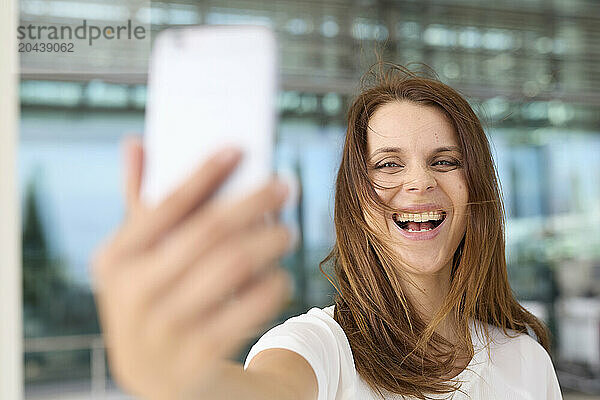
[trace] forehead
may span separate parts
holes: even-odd
[[[422,105],[411,102],[404,101],[388,103],[379,107],[369,120],[369,124],[367,140],[369,154],[380,147],[393,145],[411,150],[424,149],[446,145],[453,145],[458,146],[458,137],[451,122],[444,112],[433,106]]]

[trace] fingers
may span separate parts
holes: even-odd
[[[221,185],[234,169],[241,157],[240,149],[230,147],[222,150],[212,156],[206,161],[181,185],[156,207],[138,214],[134,222],[125,228],[119,236],[119,243],[114,245],[114,251],[120,253],[132,252],[148,247],[160,239],[163,235],[183,218],[209,198]]]
[[[167,287],[182,274],[184,269],[195,262],[202,255],[224,240],[243,233],[253,225],[262,220],[265,214],[277,211],[281,208],[287,195],[287,187],[274,179],[268,184],[241,200],[224,202],[220,199],[215,199],[194,214],[166,239],[157,249],[156,258],[170,265],[168,269],[158,266],[161,270],[157,272],[156,280]]]
[[[263,272],[274,265],[279,257],[286,252],[290,245],[290,234],[284,224],[274,226],[262,226],[226,242],[194,265],[165,293],[154,294],[155,298],[160,298],[160,302],[148,303],[151,308],[156,311],[158,320],[170,319],[175,326],[187,325],[201,318],[205,318],[219,307],[224,298],[233,292],[239,290],[246,284]],[[157,286],[161,283],[156,281]]]
[[[123,141],[125,165],[125,189],[126,213],[130,215],[140,208],[140,191],[142,179],[143,167],[143,147],[140,137],[130,136]]]

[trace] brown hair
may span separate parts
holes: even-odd
[[[497,177],[488,142],[481,123],[469,104],[458,92],[434,78],[420,76],[401,66],[380,63],[365,76],[375,78],[355,99],[348,112],[348,127],[335,188],[335,220],[336,241],[330,253],[318,266],[336,289],[334,318],[345,331],[351,347],[357,371],[372,389],[384,397],[380,388],[397,394],[426,399],[425,394],[446,394],[460,389],[459,383],[454,385],[443,377],[451,376],[460,355],[466,353],[470,359],[474,353],[469,325],[471,320],[481,321],[488,342],[490,337],[487,324],[500,327],[505,334],[512,337],[507,328],[522,334],[532,330],[543,347],[549,352],[549,335],[546,327],[516,301],[510,288],[506,271],[504,228],[505,218]],[[368,173],[367,148],[367,123],[379,106],[395,101],[408,101],[441,109],[454,126],[462,152],[464,171],[468,189],[467,222],[465,234],[453,257],[450,289],[444,303],[430,321],[424,321],[402,289],[403,274],[395,255],[365,219],[364,210],[395,211],[378,197]],[[434,330],[448,316],[453,316],[457,322],[459,343],[451,343]],[[339,288],[323,270],[322,265],[332,261]]]

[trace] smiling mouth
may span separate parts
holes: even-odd
[[[438,211],[436,212],[431,212],[414,214],[410,213],[395,213],[391,216],[394,222],[401,230],[408,232],[426,232],[437,228],[446,218],[446,211]]]

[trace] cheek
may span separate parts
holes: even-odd
[[[468,202],[468,192],[465,185],[460,184],[458,187],[458,194],[457,196],[459,200],[459,205],[462,207],[466,207],[466,206]]]
[[[465,182],[462,179],[447,187],[449,191],[448,193],[451,199],[452,203],[454,207],[454,213],[457,220],[461,226],[466,224],[466,218],[468,207],[468,190]]]
[[[459,190],[456,197],[457,198],[457,202],[456,206],[457,216],[460,223],[460,230],[464,232],[466,228],[469,208],[468,201],[468,193],[465,185],[461,184],[458,187]]]
[[[382,201],[387,202],[389,196],[390,197],[390,190],[382,189],[375,187],[374,189],[376,193]]]
[[[455,187],[456,187],[456,191],[455,195],[459,200],[459,202],[463,205],[467,203],[468,199],[468,189],[466,179],[464,172],[465,171],[461,171],[460,177],[457,180]]]

